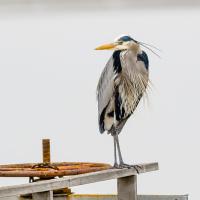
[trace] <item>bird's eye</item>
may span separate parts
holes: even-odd
[[[118,41],[118,44],[121,45],[123,44],[123,41]]]

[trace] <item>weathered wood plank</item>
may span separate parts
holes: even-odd
[[[32,199],[35,200],[53,200],[53,191],[46,191],[48,192],[44,192],[36,193],[32,194]]]
[[[13,197],[6,197],[0,198],[0,200],[22,200],[20,198],[16,196],[11,196]]]
[[[139,200],[188,200],[188,195],[138,195],[137,198]],[[67,200],[118,200],[117,195],[78,195],[74,194],[76,195],[72,195],[68,197],[67,196]],[[63,200],[64,200],[64,198],[62,199]],[[57,200],[56,198],[55,200]],[[61,200],[60,198],[59,200]],[[65,199],[66,200],[66,197]]]
[[[1,187],[0,190],[0,197],[4,197],[15,196],[30,193],[35,193],[42,192],[59,189],[63,188],[76,186],[86,184],[103,181],[114,179],[115,179],[128,176],[137,175],[137,171],[133,168],[129,169],[124,168],[126,169],[112,169],[96,172],[84,174],[79,175],[69,176],[62,178],[49,180],[26,184],[19,185],[13,186]],[[140,173],[143,173],[158,170],[158,163],[150,163],[148,164],[140,164],[141,168]]]
[[[89,195],[91,194],[87,195],[86,193],[86,195],[82,194],[74,194],[76,195],[72,195],[68,196],[66,200],[118,200],[117,195],[97,195],[93,194]]]
[[[99,195],[93,194],[89,195],[85,194],[74,194],[66,197],[66,195],[59,195],[54,196],[54,200],[118,200],[117,197],[117,195]],[[137,196],[138,200],[188,200],[188,195],[139,195]],[[0,198],[0,200],[28,200],[30,199],[26,199],[17,197],[12,196],[14,197],[6,197]]]
[[[138,200],[188,200],[188,195],[138,195]]]
[[[135,175],[133,175],[131,176],[119,178],[117,180],[118,198],[118,200],[137,200],[137,176]]]

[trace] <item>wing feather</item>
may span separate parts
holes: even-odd
[[[105,109],[109,103],[109,102],[113,95],[114,91],[114,79],[115,75],[113,65],[113,57],[111,57],[107,63],[104,69],[101,74],[97,87],[97,91],[98,109],[98,114],[99,122],[101,117],[101,116]],[[102,132],[101,130],[101,126],[100,129],[101,133]],[[100,124],[99,125],[100,127]]]

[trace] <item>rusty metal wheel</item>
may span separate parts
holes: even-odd
[[[81,162],[51,162],[50,153],[50,140],[48,139],[44,139],[42,140],[43,154],[43,162],[41,163],[32,163],[18,164],[0,165],[0,177],[30,177],[29,181],[31,182],[45,179],[49,179],[57,177],[61,177],[64,176],[81,174],[86,173],[99,171],[104,170],[111,168],[111,165],[103,163]],[[39,179],[34,179],[37,178]]]
[[[74,175],[98,171],[108,169],[111,167],[109,164],[99,163],[78,162],[77,162],[56,162],[58,163],[53,163],[45,165],[44,163],[34,163],[16,164],[4,165],[0,165],[0,177],[30,177],[49,178],[58,177],[70,175]]]

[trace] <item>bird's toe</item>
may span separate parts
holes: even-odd
[[[114,164],[112,168],[115,169],[119,169],[120,168],[119,164],[115,163]]]
[[[133,168],[138,172],[136,173],[140,173],[140,170],[143,168],[139,165],[132,165],[124,163],[121,163],[119,166],[119,168],[122,168],[120,169],[125,168],[129,168],[127,169]]]

